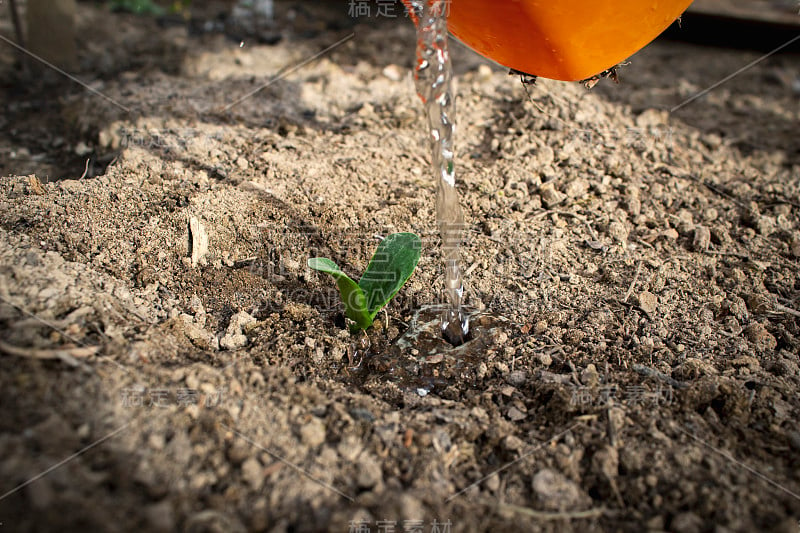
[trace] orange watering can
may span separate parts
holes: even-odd
[[[613,67],[650,42],[669,26],[691,4],[691,0],[443,0],[449,3],[448,26],[451,33],[462,42],[482,55],[519,72],[547,78],[568,81],[584,80]],[[410,0],[403,0],[409,7]]]

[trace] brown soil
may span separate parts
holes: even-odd
[[[80,4],[80,77],[117,102],[113,104],[61,79],[18,79],[11,48],[0,48],[3,112],[0,123],[0,225],[0,527],[9,530],[347,531],[359,523],[377,531],[384,520],[400,531],[431,530],[449,521],[452,531],[797,531],[800,514],[800,153],[797,55],[777,54],[672,114],[665,111],[757,58],[759,54],[658,41],[631,59],[618,86],[605,79],[595,89],[541,80],[527,92],[517,80],[456,44],[459,101],[457,170],[469,230],[463,249],[468,305],[480,313],[475,341],[455,351],[436,338],[411,338],[439,298],[441,271],[422,112],[411,81],[414,35],[407,19],[349,19],[345,5],[287,2],[277,4],[278,24],[263,46],[247,35],[244,46],[217,31],[201,32]],[[307,257],[330,256],[355,277],[363,271],[379,235],[412,230],[423,236],[423,257],[413,277],[365,338],[347,331],[333,282],[305,267]],[[356,37],[231,108],[224,107],[353,31]],[[202,226],[209,237],[208,253],[194,262]],[[199,16],[216,20],[212,6]]]

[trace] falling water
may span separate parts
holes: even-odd
[[[417,50],[416,83],[418,93],[423,101],[430,130],[432,153],[432,165],[436,181],[436,200],[437,220],[441,237],[445,269],[444,295],[446,304],[441,323],[442,334],[451,344],[460,345],[467,339],[469,331],[468,317],[462,312],[463,285],[459,260],[459,245],[462,238],[464,219],[455,183],[453,143],[455,104],[451,81],[453,76],[448,47],[447,12],[451,0],[412,0],[407,2],[418,31]]]

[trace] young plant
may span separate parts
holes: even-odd
[[[357,283],[350,278],[332,261],[326,258],[310,258],[307,263],[311,269],[327,273],[334,277],[345,307],[345,315],[355,323],[350,328],[365,330],[371,326],[376,315],[397,293],[413,273],[420,258],[421,242],[418,236],[412,233],[395,233],[386,237],[378,246],[364,274]]]

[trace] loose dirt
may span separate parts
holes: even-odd
[[[463,252],[468,307],[481,316],[475,340],[458,350],[418,331],[440,296],[442,271],[423,114],[413,86],[414,26],[404,17],[349,18],[345,4],[278,2],[276,27],[258,35],[224,24],[212,2],[190,24],[108,13],[93,3],[79,3],[80,76],[114,102],[48,74],[20,80],[11,48],[0,48],[3,111],[0,124],[0,228],[0,524],[9,530],[353,531],[392,525],[400,531],[609,531],[797,531],[800,514],[800,158],[797,54],[776,54],[672,114],[668,110],[759,57],[758,53],[656,41],[620,71],[621,85],[603,79],[594,89],[543,80],[529,86],[455,44],[458,102],[456,177],[468,227]],[[354,277],[363,271],[380,237],[395,231],[415,231],[423,237],[423,257],[413,277],[366,336],[348,332],[332,280],[305,267],[307,257],[329,256]],[[289,68],[353,33],[348,41],[296,71]]]

